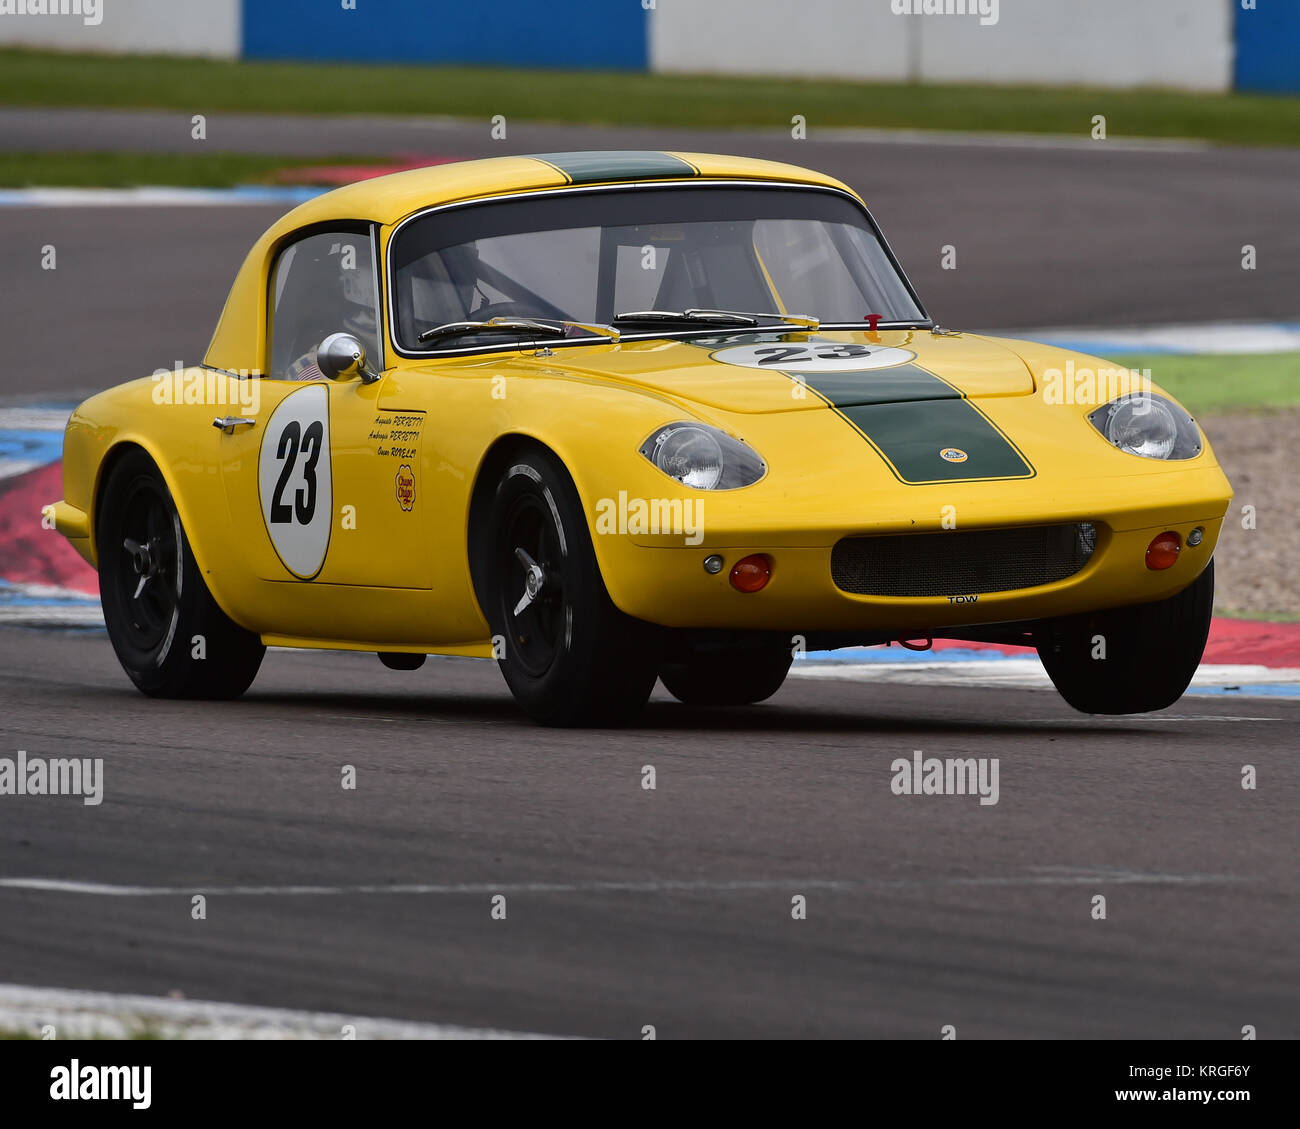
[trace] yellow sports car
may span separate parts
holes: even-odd
[[[1202,655],[1213,602],[1212,554],[1232,492],[1197,424],[1179,404],[1139,375],[1060,349],[945,330],[932,321],[858,195],[832,178],[786,164],[692,153],[588,152],[488,159],[384,176],[325,194],[287,214],[257,241],[236,278],[202,365],[157,373],[88,398],[69,419],[64,450],[65,499],[53,507],[54,524],[98,571],[107,630],[124,669],[142,692],[157,697],[231,698],[252,683],[268,645],[374,651],[392,669],[416,669],[428,654],[495,657],[519,705],[544,724],[612,724],[635,717],[659,677],[677,699],[697,705],[746,705],[774,694],[799,650],[945,638],[1034,644],[1065,700],[1084,712],[1121,713],[1165,708],[1183,693]]]

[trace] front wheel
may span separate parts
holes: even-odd
[[[623,614],[612,602],[602,579],[577,491],[563,465],[546,450],[530,449],[511,457],[498,483],[491,506],[481,580],[481,599],[495,638],[500,668],[515,699],[534,720],[552,726],[617,725],[631,721],[643,708],[655,683],[660,633],[650,625]]]
[[[1176,702],[1186,690],[1202,658],[1212,616],[1214,585],[1212,560],[1199,577],[1182,592],[1163,600],[1050,621],[1037,631],[1035,640],[1041,660],[1058,691],[1071,707],[1084,713],[1116,715],[1162,710]]]
[[[212,597],[197,565],[170,492],[158,468],[142,450],[126,454],[111,470],[100,504],[96,530],[101,601],[109,638],[125,671],[142,694],[162,698],[226,699],[240,696],[254,680],[265,652],[259,638],[230,621]]]

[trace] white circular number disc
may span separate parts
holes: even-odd
[[[328,389],[323,385],[309,385],[288,395],[269,417],[261,444],[258,479],[262,513],[273,547],[288,570],[300,579],[312,579],[323,566],[332,526],[332,490],[329,436]]]
[[[712,355],[714,359],[726,363],[750,368],[799,373],[848,372],[892,367],[912,361],[916,354],[908,350],[884,346],[872,346],[823,340],[797,343],[770,343],[736,346],[717,350]]]

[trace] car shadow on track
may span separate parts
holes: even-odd
[[[1008,722],[1005,702],[990,699],[984,708],[1002,715],[994,719],[973,714],[958,716],[929,716],[923,707],[929,691],[917,689],[915,709],[908,713],[908,702],[891,686],[888,713],[867,698],[854,710],[772,703],[732,708],[696,708],[665,700],[652,700],[638,719],[627,727],[590,732],[670,732],[685,735],[693,733],[894,734],[946,733],[1022,737],[1028,734],[1075,737],[1090,730],[1108,734],[1151,735],[1152,725],[1126,726],[1119,720],[1094,719],[1080,714],[1076,720],[1028,717]],[[442,724],[477,723],[526,731],[536,727],[506,694],[469,694],[446,691],[412,695],[262,690],[255,688],[237,702],[222,706],[247,711],[277,706],[288,717],[299,710],[331,714],[350,721],[400,721]]]

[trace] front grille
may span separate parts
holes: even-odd
[[[1034,527],[846,538],[834,545],[831,562],[832,576],[837,588],[853,594],[900,597],[927,597],[992,593],[1033,587],[1060,581],[1083,569],[1096,547],[1097,528],[1090,522]]]

